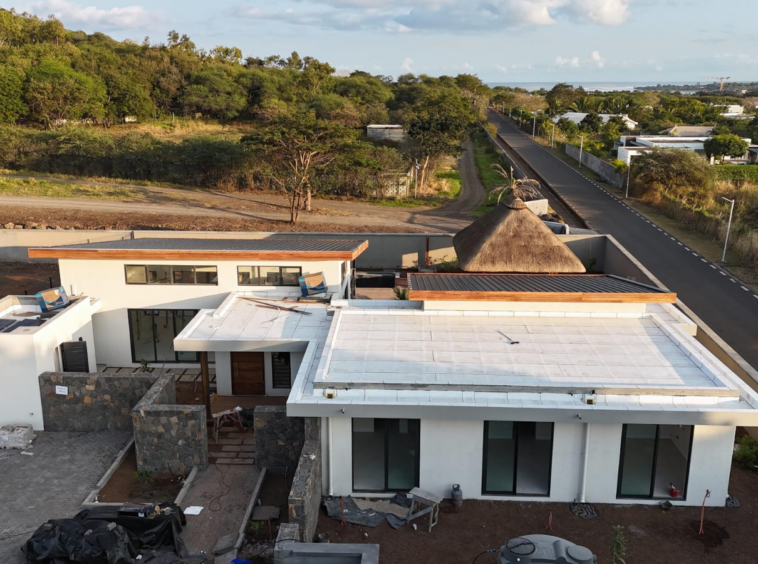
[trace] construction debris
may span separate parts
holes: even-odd
[[[30,446],[35,436],[32,425],[24,424],[18,425],[7,425],[0,427],[0,449],[25,449]]]

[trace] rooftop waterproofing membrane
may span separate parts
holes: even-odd
[[[632,297],[643,303],[654,302],[674,303],[676,298],[675,294],[648,285],[611,275],[539,275],[517,274],[408,274],[408,286],[411,299],[530,299],[529,294],[545,294],[547,298],[557,301],[564,301],[577,294],[587,295],[586,301],[627,301]]]
[[[318,260],[352,260],[363,252],[368,246],[368,241],[344,239],[215,239],[185,238],[140,238],[43,248],[29,248],[29,258],[153,258],[159,259],[184,258],[203,258],[220,260],[242,258],[247,258]]]

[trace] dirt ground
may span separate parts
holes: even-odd
[[[342,525],[328,518],[322,508],[317,533],[329,532],[331,542],[352,543],[376,543],[380,545],[380,562],[390,564],[470,564],[478,554],[489,548],[498,548],[511,538],[527,534],[551,534],[587,547],[597,555],[599,564],[609,564],[613,527],[621,524],[624,528],[627,543],[626,564],[755,564],[758,560],[758,536],[755,531],[758,508],[758,474],[734,465],[729,492],[741,502],[740,508],[706,508],[705,537],[698,536],[700,508],[677,508],[664,512],[656,506],[595,505],[598,515],[595,519],[587,520],[574,516],[566,503],[531,503],[465,500],[461,509],[456,512],[448,501],[443,502],[438,525],[428,534],[426,518],[417,521],[418,531],[407,525],[399,530],[392,530],[385,522],[373,529],[351,525]],[[493,564],[497,562],[497,553],[482,555],[476,564]],[[553,517],[552,532],[546,530],[550,513]]]
[[[422,231],[411,227],[401,227],[395,224],[385,226],[378,224],[367,225],[355,224],[344,224],[329,222],[328,217],[324,217],[323,223],[303,222],[294,225],[286,221],[274,220],[267,221],[250,219],[225,217],[180,215],[162,215],[150,213],[124,213],[85,211],[73,209],[52,209],[3,206],[0,210],[0,225],[8,223],[25,224],[32,222],[67,229],[112,230],[163,230],[236,231],[303,232],[367,232],[410,233]]]
[[[176,477],[166,473],[154,474],[147,478],[141,478],[137,476],[137,467],[135,450],[133,446],[122,463],[99,493],[98,501],[113,503],[121,502],[144,503],[156,503],[173,502],[181,489],[182,481]]]
[[[25,291],[29,296],[51,287],[51,278],[53,287],[60,286],[60,280],[57,263],[0,261],[0,297],[11,295],[24,295]]]

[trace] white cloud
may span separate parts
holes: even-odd
[[[631,0],[484,0],[475,2],[465,0],[299,0],[297,10],[289,9],[282,11],[269,10],[267,5],[258,0],[265,7],[265,12],[253,7],[239,6],[235,11],[240,16],[281,21],[289,24],[314,26],[322,28],[357,31],[362,30],[373,30],[394,33],[402,33],[414,30],[487,31],[496,32],[506,28],[544,26],[556,23],[557,19],[570,17],[575,20],[604,25],[618,25],[628,19]]]
[[[629,15],[629,5],[631,0],[573,0],[569,5],[570,10],[579,17],[588,19],[590,22],[603,25],[617,26],[625,22]]]
[[[147,10],[137,5],[104,9],[93,6],[81,7],[66,0],[44,0],[32,3],[31,8],[32,13],[44,15],[53,14],[66,24],[77,24],[105,28],[117,29],[140,28],[151,28],[164,20],[161,13]]]
[[[414,72],[412,70],[412,66],[414,61],[410,57],[406,57],[403,61],[400,67],[400,71],[401,70],[408,73]]]
[[[599,68],[603,68],[605,65],[606,59],[602,57],[598,50],[592,52],[591,57],[591,58],[595,65]]]
[[[503,73],[508,73],[508,67],[506,66],[495,63],[494,66],[497,70]]]
[[[579,57],[575,56],[570,58],[563,58],[562,56],[558,56],[555,61],[555,64],[560,67],[574,68],[578,68],[581,66]]]

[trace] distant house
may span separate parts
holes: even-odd
[[[698,126],[676,125],[659,132],[659,135],[665,135],[677,137],[710,137],[714,126]]]
[[[748,150],[748,162],[751,164],[758,164],[758,145],[753,145],[755,146],[750,146]]]
[[[663,148],[673,148],[693,151],[705,156],[704,142],[711,137],[710,132],[707,135],[686,137],[680,136],[621,136],[616,148],[619,159],[628,164],[633,156],[654,147]],[[724,161],[737,160],[744,160],[744,157],[733,159],[726,157]],[[749,143],[750,139],[743,139]]]
[[[399,142],[403,141],[405,137],[405,133],[402,125],[391,125],[373,124],[367,126],[367,136],[372,139],[379,139]]]
[[[630,118],[625,114],[612,114],[602,113],[598,116],[602,119],[604,125],[613,117],[620,117],[624,122],[626,126],[629,130],[634,130],[638,128],[638,123]],[[581,112],[567,112],[562,115],[554,117],[553,120],[556,123],[562,118],[568,119],[578,125],[590,114]]]

